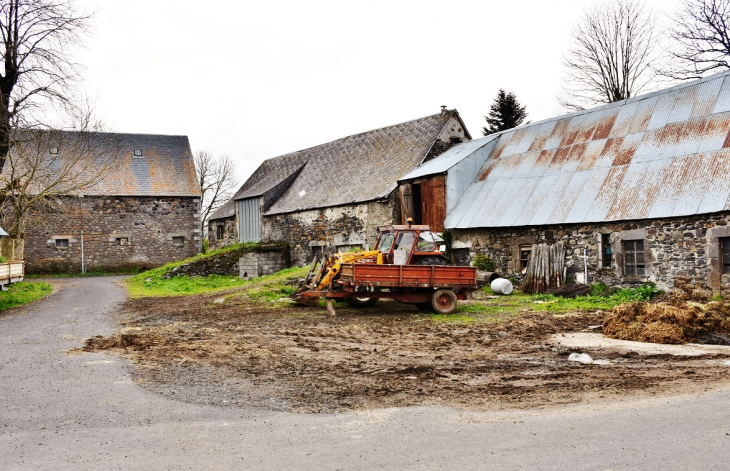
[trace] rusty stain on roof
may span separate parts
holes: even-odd
[[[469,188],[446,220],[446,228],[467,228],[610,221],[670,217],[730,210],[730,71],[690,83],[589,110],[526,125],[502,134],[472,184],[480,190]],[[493,204],[486,204],[479,198],[488,198]],[[494,204],[502,202],[502,207],[497,210]],[[510,198],[504,198],[501,192],[507,192]]]

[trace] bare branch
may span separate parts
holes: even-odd
[[[730,0],[684,0],[682,9],[674,19],[671,34],[674,43],[669,52],[673,59],[672,63],[667,67],[663,68],[662,74],[673,79],[684,80],[697,79],[715,73],[724,71],[730,68],[730,32],[727,27],[730,23]]]
[[[77,90],[80,67],[72,58],[73,51],[79,47],[88,31],[89,15],[77,11],[73,0],[5,0],[0,3],[0,61],[0,170],[1,172],[13,143],[11,125],[26,128],[36,128],[49,125],[44,121],[49,111],[54,110],[65,115],[76,115],[81,112]]]
[[[194,156],[199,185],[201,192],[201,220],[203,233],[205,234],[209,217],[232,197],[238,187],[238,181],[236,175],[234,162],[227,156],[214,157],[209,151],[201,150]]]
[[[656,76],[652,66],[658,57],[653,15],[637,0],[606,0],[584,11],[581,21],[572,31],[572,43],[564,57],[565,77],[562,95],[558,97],[562,106],[570,110],[581,110],[588,107],[627,99],[643,91]]]

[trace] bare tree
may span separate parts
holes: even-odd
[[[99,133],[101,125],[93,120],[91,112],[87,111],[75,120],[77,127],[72,130],[26,129],[12,125],[10,134],[11,150],[7,156],[4,170],[0,176],[0,224],[13,238],[22,238],[34,214],[38,217],[43,217],[43,211],[54,210],[63,210],[70,197],[80,196],[89,191],[98,191],[97,187],[108,174],[114,161],[119,157],[121,149],[113,134]]]
[[[562,95],[558,97],[561,105],[570,110],[581,110],[591,106],[628,99],[646,88],[656,75],[653,65],[658,56],[654,26],[656,21],[651,12],[638,0],[604,0],[583,12],[580,22],[572,29],[572,43],[564,57],[565,76]]]
[[[12,126],[20,126],[24,128],[49,127],[48,116],[77,109],[76,85],[79,78],[79,65],[71,58],[75,48],[80,45],[87,32],[89,15],[78,12],[73,0],[1,0],[0,5],[0,47],[4,69],[0,75],[0,171],[2,171],[13,143]]]
[[[661,72],[672,79],[684,80],[695,79],[714,73],[730,69],[730,4],[730,0],[684,0],[682,9],[673,21],[671,36],[674,42],[669,52],[673,60]]]
[[[202,233],[205,234],[209,217],[232,197],[238,187],[238,181],[236,175],[234,162],[227,156],[214,157],[212,153],[202,149],[194,157],[199,185],[201,192],[201,215]]]

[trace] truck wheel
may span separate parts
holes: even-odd
[[[414,263],[414,265],[430,265],[443,266],[448,265],[448,261],[442,257],[426,257],[419,260]]]
[[[431,306],[436,313],[441,314],[451,314],[456,309],[457,303],[457,299],[456,295],[452,290],[446,289],[439,289],[434,292],[431,302]]]
[[[378,300],[378,298],[351,297],[347,297],[346,301],[349,306],[355,308],[359,308],[370,307],[374,305]]]

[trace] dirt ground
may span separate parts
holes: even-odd
[[[106,350],[134,361],[134,380],[147,389],[166,396],[188,402],[303,412],[335,411],[430,404],[479,409],[529,408],[589,401],[612,401],[630,396],[683,393],[708,389],[727,381],[730,364],[724,355],[706,355],[692,358],[613,351],[609,349],[579,350],[552,345],[547,339],[554,334],[585,331],[603,323],[603,313],[576,313],[561,315],[523,311],[485,322],[455,323],[438,321],[408,305],[382,301],[370,309],[353,309],[337,304],[337,317],[327,317],[324,308],[251,301],[244,293],[234,292],[175,298],[146,298],[128,301],[119,315],[120,335],[87,339],[86,351]],[[567,360],[570,352],[588,353],[595,359],[610,360],[605,364],[583,364]]]

